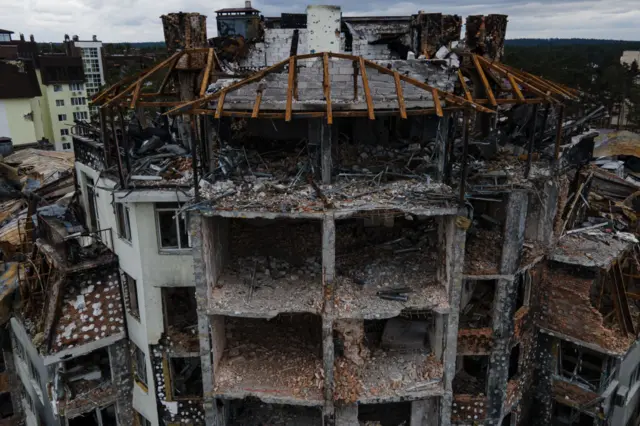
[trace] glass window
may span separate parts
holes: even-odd
[[[66,121],[67,119],[67,118],[66,114],[59,114],[58,116],[58,120],[61,121]]]
[[[157,221],[160,249],[187,249],[191,247],[189,238],[187,217],[186,213],[179,213],[181,206],[177,203],[156,203],[156,209]]]
[[[63,143],[62,146],[63,150],[71,150],[71,143],[66,142],[68,143]]]
[[[130,242],[131,238],[129,207],[128,207],[121,203],[116,203],[116,215],[118,236],[123,239]]]
[[[61,129],[60,132],[62,136],[70,135],[69,134],[69,129]]]
[[[56,100],[56,106],[64,106],[64,100]]]
[[[73,91],[82,91],[83,89],[83,84],[81,83],[70,83],[70,90]]]
[[[61,92],[63,89],[61,85],[54,85],[53,88],[54,88],[54,92]]]
[[[147,387],[147,377],[145,356],[144,352],[136,345],[132,341],[133,353],[133,370],[136,381]]]
[[[140,316],[138,299],[137,286],[137,281],[123,271],[121,275],[123,284],[125,287],[125,294],[127,298],[127,307],[130,314],[139,320]]]

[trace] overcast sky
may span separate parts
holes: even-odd
[[[591,38],[640,40],[640,0],[540,0],[536,1],[518,0],[450,0],[446,2],[431,2],[431,9],[427,3],[407,1],[361,0],[344,0],[324,2],[302,2],[286,0],[253,1],[253,6],[266,16],[277,16],[283,12],[304,12],[308,3],[341,4],[344,15],[411,15],[422,9],[426,12],[438,12],[462,15],[498,13],[509,15],[508,38]],[[208,37],[216,36],[215,10],[226,7],[243,7],[244,0],[26,0],[20,1],[0,0],[0,28],[15,31],[15,39],[21,31],[26,35],[33,34],[37,41],[63,41],[64,34],[79,35],[81,39],[90,39],[94,33],[101,40],[107,42],[138,41],[163,41],[163,35],[159,15],[178,11],[203,13],[208,16]]]

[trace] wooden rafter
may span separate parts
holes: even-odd
[[[214,59],[214,49],[210,48],[208,53],[206,66],[203,77],[200,90],[200,97],[204,96],[206,92],[208,85],[209,80],[213,65]]]
[[[290,121],[291,119],[292,108],[293,96],[293,84],[295,77],[296,60],[294,56],[289,57],[289,69],[287,89],[287,95],[286,110],[285,121]]]
[[[459,69],[458,71],[458,77],[462,88],[465,94],[465,98],[470,102],[473,102],[473,98],[464,79],[464,77],[461,71]]]
[[[143,75],[121,92],[112,98],[105,102],[104,106],[109,105],[113,103],[123,97],[128,93],[135,89],[137,86],[142,84],[148,77],[171,63],[174,59],[183,54],[183,52],[175,52],[172,56],[161,62],[156,65]]]
[[[559,84],[542,78],[521,70],[519,70],[505,64],[499,65],[508,71],[517,75],[524,80],[532,84],[536,84],[543,88],[548,90],[554,93],[565,97],[569,99],[577,100],[578,98],[579,92],[574,89],[567,88]]]
[[[507,77],[511,86],[511,88],[518,99],[518,100],[523,101],[525,100],[524,96],[521,91],[518,84],[517,83],[511,74],[508,74]]]
[[[363,84],[363,88],[365,96],[367,106],[368,114],[368,118],[371,120],[375,120],[374,109],[370,90],[364,58],[360,57],[359,60],[360,71],[362,78]]]
[[[290,65],[287,92],[287,108],[292,109],[293,94],[291,90],[294,86],[295,76],[295,66],[291,68],[291,63],[297,64],[297,60],[315,58],[336,58],[349,60],[354,63],[354,98],[357,99],[357,83],[358,67],[362,77],[364,94],[367,105],[367,116],[371,119],[375,119],[375,114],[372,96],[366,69],[370,68],[391,76],[395,82],[396,77],[394,71],[374,62],[353,55],[331,52],[293,56],[225,88],[226,93],[232,92],[246,85],[259,81],[268,74],[278,71],[288,64]],[[398,73],[398,79],[428,92],[433,95],[434,89],[437,94],[442,108],[442,99],[454,106],[470,107],[478,111],[492,113],[496,112],[472,101],[434,87],[406,75]],[[220,96],[220,91],[186,103],[167,112],[169,114],[192,112],[198,109],[207,102],[215,99]],[[295,114],[291,111],[288,115],[285,109],[285,117],[291,117]],[[439,108],[434,108],[435,113],[439,112]],[[331,116],[337,116],[333,110]],[[402,117],[402,106],[399,112]],[[426,111],[431,109],[422,109]]]
[[[473,63],[485,89],[486,94],[492,106],[497,106],[496,100],[492,90],[489,84],[488,80],[480,63],[477,55],[473,55]]]
[[[541,90],[534,85],[526,82],[522,78],[515,74],[510,72],[503,68],[497,63],[493,63],[482,57],[477,55],[473,55],[475,61],[476,60],[483,63],[500,74],[508,78],[510,74],[514,80],[528,90],[545,99],[550,102],[559,103],[561,102],[548,95],[545,91]]]
[[[244,86],[260,80],[266,75],[282,68],[289,63],[289,58],[264,69],[250,76],[243,80],[226,87],[226,91],[229,92],[236,90]],[[184,112],[190,109],[194,109],[221,96],[222,91],[220,91],[206,96],[202,98],[187,102],[167,112],[166,114],[172,114]]]
[[[399,110],[400,110],[400,115],[403,120],[407,118],[406,106],[405,105],[403,91],[399,74],[396,70],[394,73],[394,79]]]
[[[135,108],[140,94],[141,87],[141,83],[137,83],[135,86],[135,87],[132,99],[131,98],[130,108]]]
[[[443,112],[441,103],[437,89],[433,88],[431,91],[432,96],[436,111],[438,117],[443,117]]]
[[[326,52],[323,55],[323,84],[324,94],[327,106],[327,124],[333,124],[333,120],[331,98],[331,84],[329,70],[329,58]]]
[[[163,93],[166,86],[181,56],[177,56],[170,64],[162,81],[158,89],[158,94]]]
[[[256,98],[254,104],[254,105],[251,116],[253,118],[258,118],[259,111],[263,93],[263,87],[259,86],[256,93]]]
[[[218,119],[220,118],[223,110],[224,102],[226,94],[226,90],[223,90],[220,94],[217,105],[216,104],[215,118]]]
[[[261,118],[274,119],[285,119],[285,112],[267,112],[261,111],[254,117],[252,111],[247,111],[225,110],[220,113],[221,117]],[[292,111],[292,119],[307,118],[326,118],[326,111]],[[333,117],[368,117],[368,110],[359,110],[355,111],[333,111]],[[407,111],[407,116],[414,116],[436,114],[436,108],[427,108],[425,109],[412,109]],[[208,109],[194,109],[193,113],[199,115],[215,115],[215,111]],[[399,111],[393,110],[382,110],[375,113],[380,116],[390,116],[397,115]],[[442,109],[444,111],[460,111],[462,107],[450,107]]]

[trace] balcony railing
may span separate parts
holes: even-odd
[[[80,136],[74,135],[73,138],[73,143],[75,158],[75,160],[97,171],[102,171],[106,169],[105,158],[105,152],[103,144]]]

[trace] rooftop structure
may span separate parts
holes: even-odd
[[[221,11],[243,29],[207,39],[206,17],[197,13],[168,14],[161,18],[170,57],[95,94],[91,103],[100,110],[101,126],[79,123],[73,131],[78,207],[70,209],[86,231],[78,236],[68,213],[38,211],[33,262],[56,267],[38,322],[16,313],[11,326],[20,322],[43,358],[52,362],[89,344],[93,351],[110,347],[109,361],[119,356],[121,343],[129,339],[133,380],[107,383],[117,389],[117,425],[133,419],[141,424],[473,425],[623,424],[635,418],[637,389],[632,366],[638,364],[635,274],[634,184],[590,164],[597,135],[588,125],[601,109],[574,117],[571,106],[580,101],[580,92],[504,64],[503,49],[507,18],[501,14],[466,18],[467,37],[461,40],[462,17],[421,13],[405,18],[342,18],[339,7],[310,5],[306,14],[263,20],[248,4],[242,11]],[[78,421],[88,421],[82,399],[60,398]],[[77,334],[78,315],[100,325]],[[109,412],[106,396],[95,414],[98,425]],[[80,243],[89,235],[107,246]],[[100,320],[107,299],[113,315]],[[116,262],[121,293],[113,289]],[[108,228],[114,229],[113,239],[98,237]],[[29,308],[37,312],[39,297],[31,297]],[[64,303],[60,312],[51,298]]]

